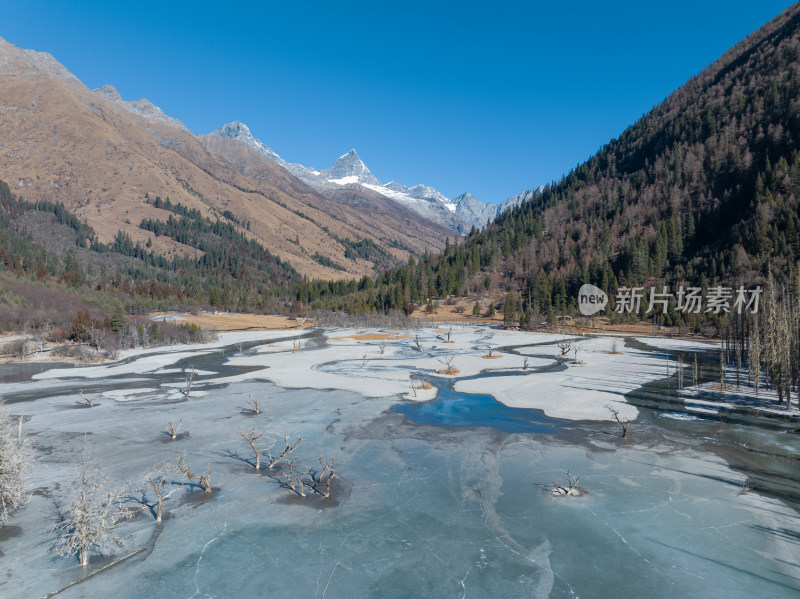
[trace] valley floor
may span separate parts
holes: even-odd
[[[748,421],[725,421],[725,413],[697,412],[689,400],[697,391],[677,392],[664,367],[677,351],[711,357],[716,345],[690,341],[623,337],[569,336],[577,350],[561,356],[563,334],[518,332],[468,326],[413,330],[286,328],[282,330],[223,332],[213,344],[129,351],[117,362],[84,366],[39,363],[0,365],[0,385],[11,412],[24,418],[23,430],[34,442],[39,458],[31,480],[36,490],[29,504],[0,531],[0,596],[43,597],[114,559],[94,554],[87,569],[53,554],[48,530],[68,492],[85,437],[112,480],[132,480],[152,465],[184,458],[196,470],[211,469],[212,496],[189,484],[165,501],[165,521],[157,526],[149,508],[117,528],[126,545],[117,555],[144,548],[141,553],[63,592],[60,597],[243,596],[366,597],[443,596],[466,597],[507,596],[560,597],[797,596],[800,577],[800,441],[792,432],[797,423],[748,415]],[[331,499],[309,490],[304,499],[287,486],[284,464],[256,472],[250,447],[237,433],[252,428],[283,445],[283,435],[302,436],[294,467],[318,469],[318,456],[337,458]],[[563,482],[569,470],[589,492],[581,497],[552,497],[547,488],[555,481]],[[625,440],[607,405],[632,422]],[[711,359],[703,360],[704,385],[715,377]],[[167,421],[183,422],[177,440],[167,434]],[[145,490],[138,500],[153,507],[155,498]],[[256,415],[247,404],[257,399],[262,413]],[[186,372],[196,373],[187,396]],[[79,391],[96,404],[88,408]]]

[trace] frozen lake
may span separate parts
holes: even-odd
[[[130,479],[155,462],[185,457],[195,469],[211,468],[212,496],[189,486],[168,498],[161,526],[147,510],[117,528],[127,545],[115,558],[144,547],[145,551],[60,593],[58,597],[525,597],[797,597],[800,592],[800,442],[797,421],[735,412],[711,414],[688,410],[665,379],[668,352],[706,349],[619,338],[615,355],[609,338],[577,338],[579,364],[568,364],[551,335],[469,328],[454,330],[448,345],[446,331],[389,332],[353,330],[250,334],[244,339],[223,336],[216,346],[162,348],[101,366],[46,365],[0,366],[0,388],[13,414],[22,416],[40,457],[32,478],[37,490],[30,503],[0,533],[0,597],[43,597],[114,559],[93,554],[88,569],[52,553],[47,531],[79,458],[85,434],[111,479]],[[293,455],[302,467],[318,465],[317,455],[337,457],[332,497],[297,497],[276,472],[254,470],[249,445],[235,434],[252,427],[276,438],[288,434],[305,438]],[[554,480],[563,481],[568,469],[589,492],[582,497],[555,497],[545,488]],[[609,403],[634,420],[626,440],[605,407]],[[182,392],[186,366],[198,372],[188,399]],[[166,433],[167,422],[181,420],[183,436],[173,442]],[[412,389],[411,375],[432,383],[431,389]],[[715,377],[716,364],[702,359],[705,378]],[[246,407],[251,394],[264,412],[255,416]],[[458,374],[437,374],[449,357]],[[98,405],[88,409],[78,395],[81,390]]]

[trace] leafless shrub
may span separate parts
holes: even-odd
[[[22,436],[22,416],[17,420],[13,419],[5,407],[0,407],[0,524],[6,524],[11,515],[22,507],[27,501],[30,496],[30,490],[28,486],[28,475],[34,461],[34,453],[29,441]]]
[[[193,381],[195,378],[196,374],[193,364],[189,370],[184,370],[184,375],[186,384],[185,397],[189,398]]]
[[[325,488],[324,497],[329,499],[330,495],[331,483],[335,475],[334,466],[335,456],[332,456],[330,460],[326,463],[323,459],[323,455],[318,457],[320,463],[323,467],[319,474],[314,480],[314,487],[316,492],[323,494],[318,490],[318,485],[325,481]],[[325,476],[327,471],[327,479]]]
[[[293,342],[293,346],[292,353],[300,353],[301,351],[301,344],[300,340],[296,340]]]
[[[578,354],[580,350],[580,349],[576,344],[573,349],[573,354],[574,354],[573,358],[573,362],[574,364],[578,364],[582,363],[578,360]]]
[[[297,437],[294,443],[290,445],[289,440],[292,435],[284,435],[284,443],[285,447],[277,457],[273,457],[270,451],[275,444],[272,440],[268,440],[268,447],[265,449],[270,461],[267,467],[271,470],[283,459],[292,453],[297,447],[303,439],[302,437]]]
[[[21,360],[34,351],[36,346],[31,339],[26,338],[24,339],[18,339],[2,345],[2,349],[5,354]]]
[[[260,466],[261,454],[266,450],[257,448],[257,441],[264,436],[264,432],[256,433],[252,427],[245,433],[237,432],[236,434],[240,436],[247,441],[255,455],[255,462],[254,466],[257,471],[260,470]]]
[[[412,390],[414,397],[417,397],[417,390],[422,389],[430,389],[431,385],[423,380],[422,376],[417,373],[412,373],[410,376]]]
[[[384,354],[387,346],[387,343],[384,341],[380,341],[378,344],[379,352],[382,356]]]
[[[167,486],[172,483],[171,478],[171,474],[179,472],[175,464],[166,462],[160,467],[151,469],[145,476],[147,482],[152,489],[157,499],[156,515],[156,522],[162,522],[163,502],[174,493],[183,487],[183,480],[174,483],[178,485],[170,491],[166,491]]]
[[[281,473],[287,481],[287,483],[291,489],[293,491],[302,497],[306,497],[305,489],[306,483],[303,479],[303,477],[311,473],[312,470],[309,466],[304,472],[294,471],[295,461],[286,459],[285,461],[288,467],[288,471],[282,471]]]
[[[580,496],[589,493],[586,489],[578,485],[579,477],[572,476],[569,469],[566,474],[566,482],[560,483],[556,481],[552,481],[551,493],[556,496]]]
[[[253,398],[252,394],[249,394],[250,400],[247,402],[249,407],[250,407],[252,412],[256,415],[260,414],[261,412],[258,402],[258,401]]]
[[[189,466],[184,461],[184,456],[181,456],[176,466],[178,470],[184,474],[189,479],[196,479],[204,488],[206,494],[211,494],[210,477],[212,473],[209,468],[206,473],[198,474],[192,473]]]
[[[441,370],[437,370],[437,373],[450,375],[457,374],[459,371],[453,364],[455,358],[455,354],[449,354],[437,360],[444,365],[445,369]]]
[[[417,348],[420,349],[421,349],[421,344],[418,335],[415,335],[414,340],[414,342]]]
[[[525,370],[525,372],[528,368],[528,365],[529,361],[528,357],[525,357],[523,363],[523,370]]]
[[[573,342],[569,340],[562,340],[556,343],[560,351],[562,356],[567,355],[573,348]]]
[[[120,520],[134,516],[134,510],[123,502],[131,494],[126,491],[111,490],[106,477],[93,462],[91,458],[88,444],[85,440],[81,464],[78,468],[70,497],[60,513],[61,520],[50,528],[56,535],[54,546],[58,556],[79,555],[80,565],[88,565],[89,553],[92,549],[105,553],[122,546],[124,542],[113,533],[116,525]]]
[[[365,368],[368,360],[367,355],[368,354],[364,354],[362,358],[362,368]]]
[[[615,420],[621,427],[623,432],[623,438],[627,438],[628,428],[631,421],[626,418],[620,418],[619,411],[610,405],[606,404],[606,409],[610,412],[612,416]]]
[[[96,351],[85,345],[67,343],[54,347],[51,351],[51,353],[56,356],[67,357],[83,361],[87,361],[97,359],[102,357],[101,353]]]
[[[170,430],[171,439],[174,440],[177,438],[178,431],[180,430],[182,423],[182,419],[180,419],[178,424],[176,425],[171,421],[168,422],[169,432]]]

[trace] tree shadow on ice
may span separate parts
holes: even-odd
[[[326,498],[322,493],[313,490],[314,486],[310,486],[311,490],[305,498],[292,491],[288,484],[277,479],[283,489],[289,492],[277,499],[277,503],[284,505],[296,505],[318,510],[322,510],[339,506],[351,496],[353,484],[337,476],[331,483],[331,490],[330,497]]]

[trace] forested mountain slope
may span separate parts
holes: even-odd
[[[498,215],[491,227],[471,233],[463,244],[449,246],[443,256],[427,258],[362,285],[361,293],[344,297],[329,283],[302,285],[298,297],[314,306],[356,309],[408,307],[431,296],[519,292],[519,313],[530,315],[566,310],[583,282],[593,282],[612,295],[619,286],[726,283],[756,284],[769,268],[779,274],[798,260],[798,197],[800,179],[800,6],[795,5],[733,48],[570,173],[512,209]],[[686,315],[671,313],[665,321],[681,321]]]
[[[0,330],[38,330],[64,326],[74,320],[78,310],[86,311],[110,328],[109,320],[115,318],[124,323],[125,314],[145,313],[153,310],[208,306],[223,310],[278,312],[291,311],[291,299],[303,277],[288,263],[281,260],[243,232],[236,218],[228,211],[213,220],[199,211],[158,197],[147,200],[150,206],[169,215],[165,220],[146,218],[137,224],[146,242],[135,241],[125,231],[119,231],[109,243],[103,243],[94,229],[60,203],[44,201],[29,202],[12,194],[7,184],[0,180]],[[180,244],[187,248],[186,254],[165,256],[155,250],[155,241],[161,239]]]

